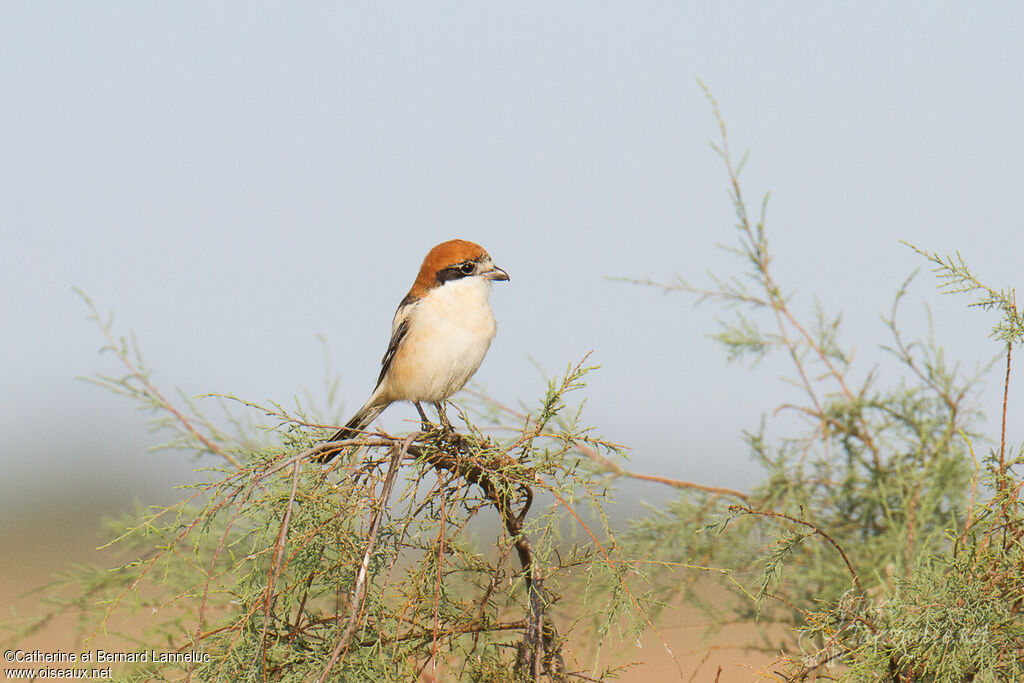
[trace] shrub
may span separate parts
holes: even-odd
[[[931,339],[908,341],[896,321],[909,281],[900,288],[886,322],[891,340],[880,348],[904,370],[895,381],[872,370],[855,383],[852,353],[839,342],[840,319],[818,308],[811,322],[801,320],[772,269],[765,224],[766,201],[755,220],[748,212],[721,115],[711,99],[721,130],[721,143],[715,147],[725,164],[737,217],[735,251],[744,266],[743,277],[713,277],[712,286],[701,289],[680,278],[664,283],[641,281],[669,292],[685,292],[725,308],[732,314],[715,335],[730,359],[760,358],[778,352],[790,361],[790,383],[800,388],[804,400],[777,407],[800,417],[804,431],[771,441],[761,429],[745,434],[753,460],[765,470],[765,479],[744,496],[690,488],[654,516],[633,522],[630,535],[631,552],[663,569],[653,575],[663,596],[671,589],[712,616],[717,626],[738,618],[786,628],[763,630],[761,648],[784,653],[767,676],[782,680],[804,680],[822,676],[854,681],[984,681],[1024,679],[1024,560],[1021,538],[1024,528],[1020,501],[1022,452],[1012,455],[1005,442],[1006,396],[997,446],[979,462],[973,444],[980,441],[979,416],[966,401],[978,377],[964,377]],[[961,260],[918,251],[932,263],[946,290],[975,296],[973,305],[999,312],[993,335],[1005,348],[1005,393],[1009,389],[1012,346],[1024,340],[1024,323],[1011,290],[997,291],[981,283]],[[730,600],[706,599],[705,577],[711,575],[729,589]]]

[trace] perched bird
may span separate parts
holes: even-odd
[[[414,403],[424,424],[428,422],[420,402],[427,401],[434,404],[443,425],[449,426],[442,403],[461,390],[479,367],[496,332],[496,324],[488,298],[491,281],[509,281],[508,273],[495,265],[486,251],[474,242],[455,239],[437,245],[429,251],[409,292],[400,303],[394,317],[390,342],[382,360],[382,368],[374,391],[359,411],[332,437],[332,441],[354,438],[393,402],[405,400]],[[339,452],[333,451],[317,457],[320,462],[327,462]]]

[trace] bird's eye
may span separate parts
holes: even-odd
[[[461,272],[465,275],[471,275],[474,270],[474,264],[470,262],[466,262],[459,267]]]

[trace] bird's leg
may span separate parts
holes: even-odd
[[[419,413],[421,420],[421,427],[422,431],[426,432],[430,431],[431,425],[419,401],[413,401],[414,405]]]
[[[439,420],[444,429],[448,431],[453,431],[452,426],[447,417],[444,407],[444,401],[439,402],[435,402],[434,406],[438,412]]]

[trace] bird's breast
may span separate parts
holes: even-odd
[[[433,290],[418,303],[410,315],[408,332],[394,358],[388,379],[388,392],[396,400],[441,402],[458,392],[478,369],[496,332],[496,324],[488,299],[488,282],[474,278],[447,283]]]

